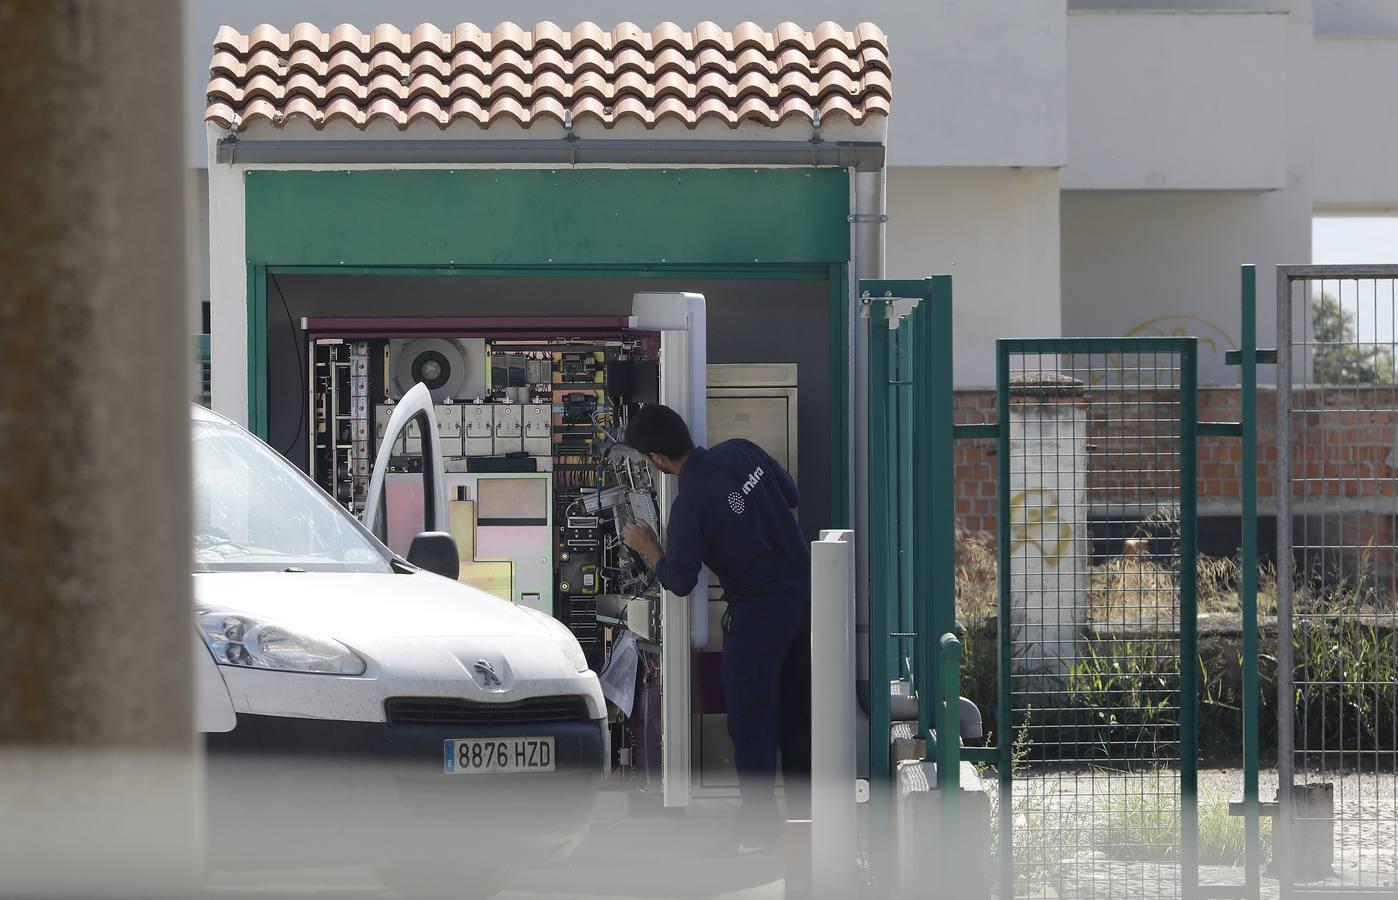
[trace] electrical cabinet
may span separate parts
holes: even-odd
[[[410,320],[312,320],[307,323],[311,377],[307,399],[314,431],[307,463],[312,477],[401,555],[422,530],[449,530],[457,543],[462,583],[552,615],[570,627],[592,667],[601,670],[623,629],[635,634],[641,655],[637,691],[661,699],[633,717],[618,715],[614,727],[615,762],[646,759],[659,765],[620,766],[620,776],[663,788],[668,806],[689,801],[689,679],[692,625],[687,600],[664,593],[647,564],[620,541],[627,522],[642,521],[662,536],[672,491],[641,457],[619,443],[629,416],[643,402],[667,402],[687,417],[702,442],[704,409],[690,397],[702,389],[702,320],[702,299],[694,295],[644,295],[636,316],[579,326],[577,318],[555,334],[537,319],[431,320],[431,336]],[[397,414],[411,392],[420,412]]]

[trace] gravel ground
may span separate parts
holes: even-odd
[[[1033,870],[1024,896],[1048,898],[1180,897],[1180,867],[1169,859],[1177,852],[1172,817],[1178,808],[1176,776],[1082,774],[1029,777],[1016,782],[1016,848],[1022,871]],[[1331,875],[1308,886],[1325,889],[1359,888],[1398,898],[1398,775],[1346,772],[1308,779],[1334,785],[1333,857]],[[1243,774],[1239,769],[1200,771],[1200,795],[1203,804],[1215,804],[1215,814],[1201,831],[1201,853],[1221,845],[1220,831],[1232,830],[1239,846],[1243,820],[1217,815],[1217,804],[1241,799]],[[1242,865],[1219,865],[1216,859],[1201,865],[1200,882],[1205,885],[1242,884]],[[1276,772],[1261,773],[1260,798],[1266,802],[1276,797]],[[1262,897],[1280,897],[1278,881],[1263,869]]]

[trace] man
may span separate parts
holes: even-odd
[[[623,440],[662,472],[679,478],[679,491],[671,507],[664,549],[649,528],[633,522],[622,531],[625,544],[650,562],[660,582],[672,593],[685,596],[695,590],[701,566],[707,566],[720,580],[728,607],[723,622],[724,638],[721,671],[742,801],[734,849],[740,855],[765,850],[777,844],[780,826],[774,793],[777,756],[780,751],[789,818],[808,818],[810,757],[810,552],[792,511],[799,505],[799,492],[790,474],[757,445],[743,439],[727,440],[709,449],[695,446],[683,418],[664,405],[646,405],[631,417]],[[693,602],[706,602],[703,585]]]

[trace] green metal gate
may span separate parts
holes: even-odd
[[[1229,804],[1226,813],[1246,817],[1242,873],[1199,864],[1198,450],[1200,437],[1238,439],[1241,473],[1257,471],[1256,369],[1271,353],[1256,349],[1255,270],[1242,269],[1242,349],[1228,353],[1228,363],[1243,367],[1239,422],[1199,422],[1197,339],[1190,337],[1009,339],[997,342],[996,423],[956,424],[952,386],[951,279],[861,282],[861,310],[868,323],[868,639],[871,803],[870,870],[880,894],[894,893],[891,839],[895,756],[910,750],[936,763],[939,786],[956,787],[959,762],[973,761],[996,780],[995,847],[1000,897],[1259,897],[1260,861],[1258,773],[1257,479],[1240,476],[1242,524],[1238,608],[1242,621],[1241,702],[1242,802]],[[954,444],[962,439],[994,442],[998,491],[996,670],[997,701],[986,746],[963,747],[935,736],[954,733],[961,644],[948,636],[956,629],[957,547]],[[954,827],[955,803],[948,803],[944,828]],[[976,865],[971,855],[945,865]],[[904,699],[916,701],[914,722]]]
[[[1237,421],[1199,421],[1197,341],[1192,337],[1014,340],[997,343],[997,425],[957,426],[958,437],[997,439],[999,592],[997,738],[986,759],[997,767],[1000,896],[1261,897],[1262,840],[1259,783],[1258,455],[1257,369],[1277,356],[1256,346],[1256,267],[1241,270],[1241,348],[1225,355],[1241,372]],[[1241,630],[1237,733],[1241,752],[1241,802],[1208,802],[1213,832],[1232,832],[1227,816],[1242,816],[1242,851],[1232,860],[1200,859],[1199,725],[1200,677],[1205,665],[1197,647],[1199,438],[1223,445],[1238,468],[1240,523],[1236,604]]]
[[[997,343],[1000,622],[997,733],[1002,896],[1179,897],[1198,883],[1194,820],[1197,791],[1195,625],[1197,371],[1195,338],[1005,340]]]
[[[940,730],[956,732],[955,638],[941,640],[954,631],[955,527],[954,503],[951,276],[917,280],[865,280],[860,283],[861,315],[868,321],[868,657],[869,767],[871,794],[870,870],[880,894],[893,894],[896,880],[892,852],[894,754],[916,753],[918,758],[938,761],[938,787],[957,787],[957,741],[934,741],[934,727],[939,719],[947,724]],[[948,699],[939,692],[939,662],[948,660]],[[954,816],[955,803],[944,807]],[[907,711],[916,704],[915,718]]]
[[[1278,363],[1274,482],[1277,501],[1278,739],[1277,871],[1283,896],[1398,895],[1398,607],[1398,319],[1398,265],[1279,266],[1277,269]]]

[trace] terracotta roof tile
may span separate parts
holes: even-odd
[[[381,118],[402,127],[428,120],[443,128],[462,118],[484,125],[510,119],[528,127],[533,121],[593,117],[608,126],[633,118],[648,127],[673,118],[693,127],[705,119],[718,119],[733,127],[747,121],[773,126],[793,116],[812,121],[840,115],[859,125],[870,116],[887,116],[891,100],[891,76],[885,36],[877,26],[863,22],[850,31],[830,21],[809,30],[787,21],[769,32],[748,21],[728,30],[707,21],[688,31],[668,21],[647,32],[629,21],[608,30],[586,21],[567,30],[552,22],[537,23],[529,31],[506,21],[487,31],[467,22],[446,31],[427,23],[405,32],[385,23],[366,33],[348,24],[325,31],[303,22],[286,33],[264,23],[244,34],[222,25],[214,38],[204,120],[234,130],[259,119],[276,126],[303,119],[318,129],[342,119],[362,128]]]

